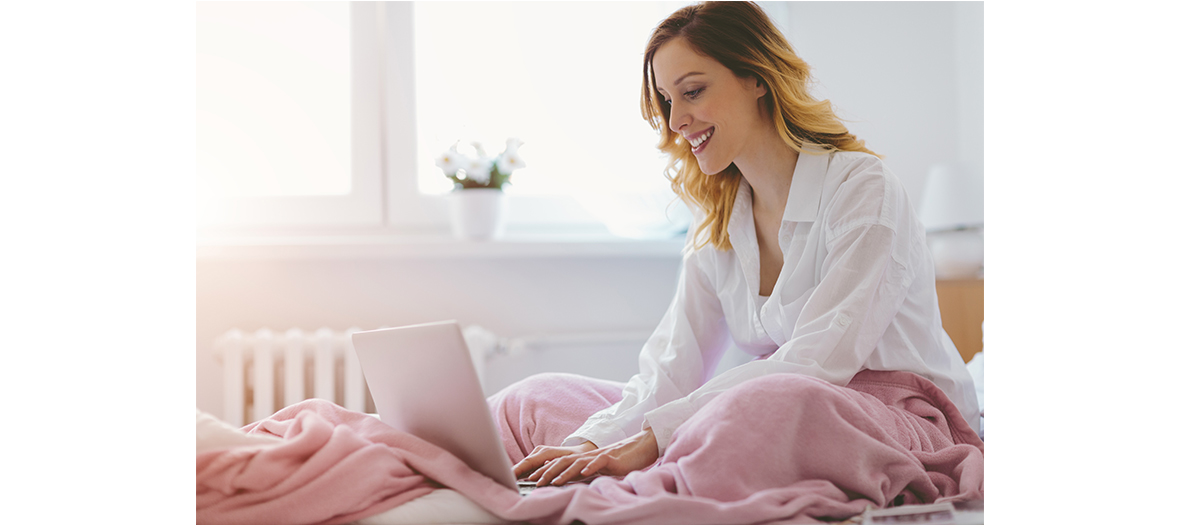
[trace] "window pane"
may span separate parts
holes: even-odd
[[[668,183],[662,174],[667,160],[655,147],[659,137],[639,113],[644,48],[651,31],[662,19],[688,2],[419,2],[414,5],[419,188],[425,193],[443,193],[452,187],[433,160],[458,140],[481,142],[490,156],[501,152],[508,137],[524,141],[519,153],[528,166],[513,175],[512,193],[580,195],[609,192],[645,194],[667,191]]]
[[[202,198],[253,196],[339,195],[351,192],[350,39],[349,2],[197,2],[197,104],[196,121],[198,191]]]

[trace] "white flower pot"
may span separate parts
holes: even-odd
[[[502,237],[505,228],[504,215],[504,195],[501,190],[484,188],[454,190],[450,195],[450,215],[452,231],[456,238],[466,240],[488,240]]]

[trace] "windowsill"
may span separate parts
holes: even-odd
[[[444,258],[561,258],[568,257],[613,258],[618,257],[679,259],[685,242],[683,235],[671,239],[649,240],[629,239],[605,233],[509,233],[500,239],[484,241],[459,240],[448,234],[398,234],[388,233],[309,235],[224,235],[199,237],[196,247],[197,260],[254,259],[371,259]]]

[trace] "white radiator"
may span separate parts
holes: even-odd
[[[361,330],[357,327],[341,331],[324,328],[311,332],[295,328],[279,334],[265,328],[252,332],[232,329],[216,339],[214,351],[222,363],[223,401],[222,420],[237,427],[269,416],[279,409],[312,397],[328,400],[351,410],[371,413],[375,411],[351,342],[351,333]],[[635,357],[649,332],[613,332],[589,334],[542,335],[503,339],[477,325],[463,327],[463,334],[472,355],[474,365],[487,394],[530,374],[553,369],[572,358],[589,359],[586,363],[568,365],[571,370],[622,381],[634,373]],[[611,345],[623,349],[620,372],[601,364],[605,355],[600,350]],[[490,381],[485,378],[489,362],[497,366]],[[538,351],[550,354],[550,358],[538,358]],[[598,371],[589,367],[599,364]]]
[[[235,328],[216,339],[215,351],[222,361],[223,395],[223,420],[232,425],[238,426],[267,417],[278,409],[312,397],[328,400],[355,411],[366,411],[367,388],[351,342],[351,333],[360,330],[356,328],[340,331],[322,328],[314,332],[306,332],[296,327],[278,335],[265,328],[247,334]]]

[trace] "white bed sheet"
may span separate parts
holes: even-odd
[[[499,518],[456,491],[448,489],[440,489],[382,513],[354,522],[354,525],[498,525],[510,523]]]

